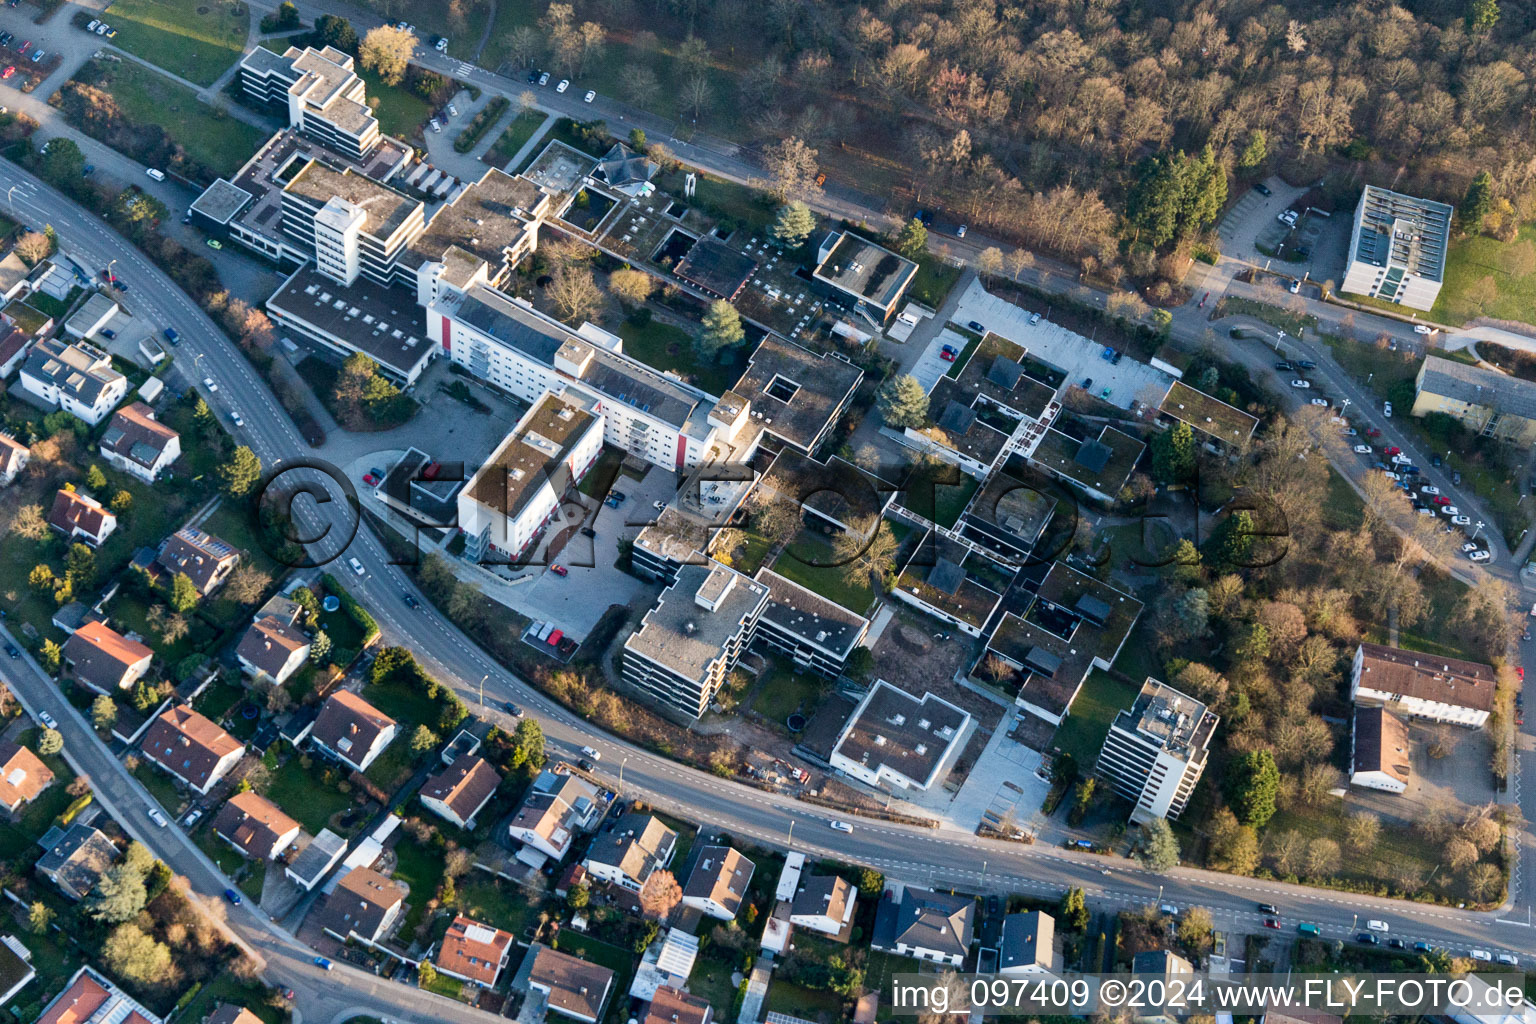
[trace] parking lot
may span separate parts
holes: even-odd
[[[1232,258],[1262,265],[1268,258],[1258,251],[1259,242],[1271,247],[1288,231],[1276,220],[1277,216],[1305,193],[1306,189],[1288,185],[1278,177],[1271,177],[1263,183],[1273,194],[1267,197],[1252,189],[1245,191],[1226,213],[1218,227],[1223,254]]]
[[[930,392],[938,381],[945,376],[954,363],[943,359],[941,353],[946,345],[951,346],[956,353],[963,353],[968,339],[946,326],[935,336],[921,354],[911,368],[911,375],[919,381],[925,392]]]
[[[1031,355],[1065,372],[1068,383],[1081,385],[1085,380],[1092,379],[1092,393],[1115,406],[1128,409],[1137,401],[1157,405],[1166,394],[1172,379],[1165,373],[1128,357],[1113,364],[1102,357],[1106,347],[1042,318],[1037,324],[1030,324],[1031,312],[988,293],[978,280],[973,282],[961,298],[953,319],[957,322],[977,321],[990,331],[1023,346]]]

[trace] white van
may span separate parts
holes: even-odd
[[[149,168],[145,171],[147,175],[154,180],[159,181],[165,181],[165,175],[163,171],[155,168]]]

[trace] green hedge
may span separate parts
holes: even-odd
[[[370,644],[380,635],[381,631],[375,619],[331,574],[327,573],[322,575],[322,580],[328,592],[337,596],[347,614],[357,623],[364,633],[364,646]]]
[[[509,107],[510,103],[506,97],[497,96],[483,107],[455,139],[454,146],[456,152],[466,153],[473,148]]]

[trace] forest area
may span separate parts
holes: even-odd
[[[1232,187],[1278,172],[1293,182],[1320,181],[1335,202],[1352,203],[1362,181],[1385,182],[1400,190],[1458,204],[1479,172],[1487,172],[1493,202],[1510,232],[1536,208],[1536,151],[1531,130],[1531,38],[1536,15],[1528,6],[1489,0],[1431,0],[1410,6],[1381,2],[1281,5],[1248,0],[1151,5],[1102,0],[1081,4],[979,0],[884,0],[880,2],[781,0],[583,0],[547,5],[496,40],[503,67],[549,67],[579,79],[622,66],[620,97],[756,148],[796,137],[817,152],[823,170],[881,196],[898,217],[931,206],[1025,246],[1060,255],[1105,280],[1166,278],[1176,260],[1215,243],[1209,231]]]

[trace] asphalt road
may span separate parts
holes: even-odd
[[[825,813],[793,800],[699,773],[599,733],[504,669],[430,607],[409,611],[401,598],[415,590],[368,529],[361,529],[344,553],[362,563],[364,574],[347,581],[374,611],[388,641],[412,648],[432,672],[474,705],[482,689],[490,709],[510,697],[541,718],[553,751],[569,753],[588,743],[604,754],[599,770],[623,781],[625,789],[705,824],[775,847],[793,846],[804,852],[870,864],[899,880],[986,892],[1028,891],[1054,894],[1073,884],[1085,887],[1095,908],[1111,909],[1152,900],[1209,907],[1222,927],[1237,931],[1260,930],[1259,901],[1277,904],[1287,931],[1301,920],[1319,924],[1328,938],[1347,938],[1366,916],[1386,919],[1398,937],[1435,943],[1459,952],[1474,946],[1536,954],[1529,921],[1332,892],[1182,868],[1158,877],[1123,860],[977,839],[971,835],[860,821],[851,837],[830,831]],[[269,469],[292,465],[307,449],[259,375],[193,302],[133,247],[95,218],[16,166],[0,162],[0,191],[9,189],[16,213],[33,224],[52,223],[66,248],[89,272],[115,260],[115,272],[130,284],[134,308],[161,326],[176,326],[183,340],[173,354],[189,380],[211,378],[220,390],[204,394],[240,442],[252,446]],[[340,964],[328,976],[309,965],[309,952],[247,905],[230,913],[230,924],[242,942],[266,959],[268,980],[297,989],[299,1007],[306,1020],[329,1020],[346,1008],[393,1017],[405,1015],[456,1020],[484,1019],[458,1003],[383,981]],[[156,830],[144,815],[150,798],[99,743],[58,691],[29,664],[10,662],[0,672],[31,711],[46,709],[62,722],[69,756],[96,784],[103,805],[209,900],[217,902],[229,883],[175,826]],[[310,536],[350,526],[343,497],[330,487],[332,497],[325,505],[300,497],[294,512]],[[237,407],[246,423],[236,431],[227,414]]]

